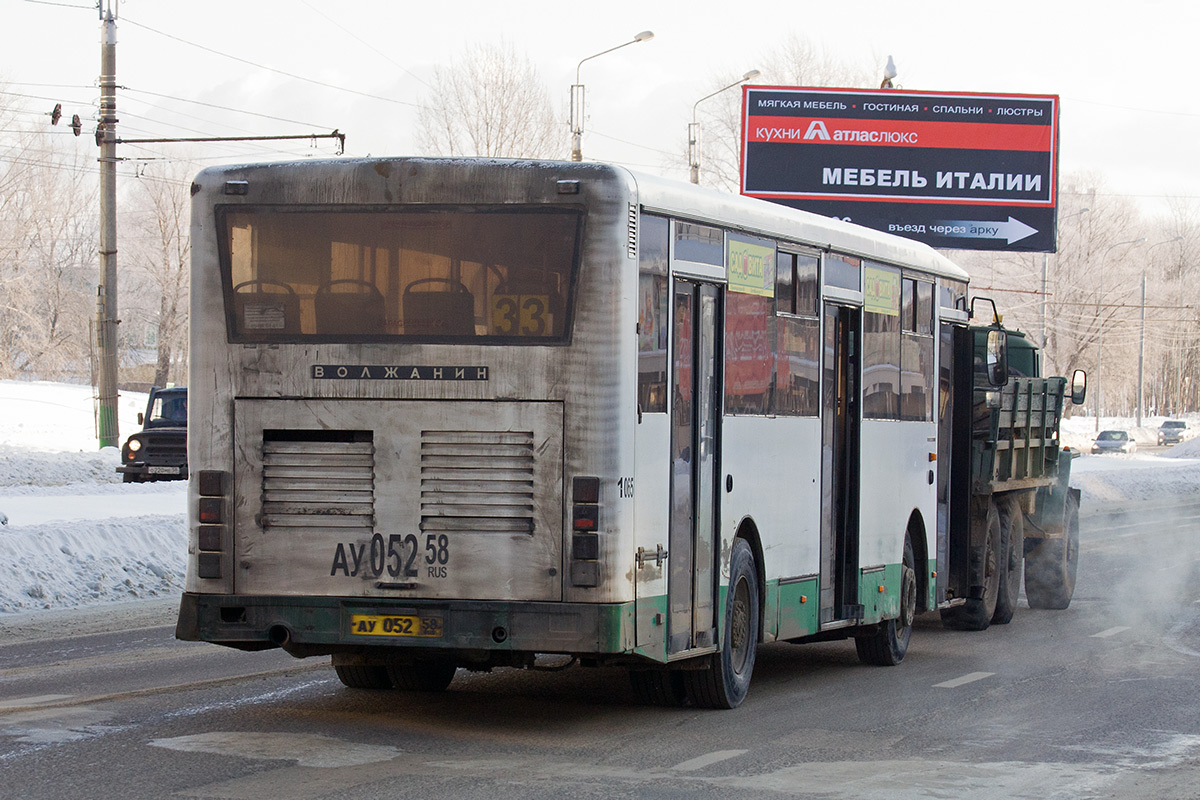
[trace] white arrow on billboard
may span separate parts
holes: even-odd
[[[987,239],[1004,239],[1010,244],[1028,237],[1038,232],[1039,230],[1009,216],[1006,222],[973,220],[948,220],[932,222],[936,226],[944,226],[945,230],[934,230],[940,235],[952,238]]]

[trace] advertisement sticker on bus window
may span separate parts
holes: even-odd
[[[864,285],[864,311],[893,316],[899,316],[900,287],[900,275],[898,271],[865,265],[863,269]]]
[[[730,291],[773,298],[775,289],[775,270],[776,252],[774,243],[768,240],[753,238],[730,233],[727,238],[727,278]]]

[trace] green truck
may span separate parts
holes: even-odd
[[[1016,610],[1022,579],[1030,608],[1065,609],[1073,597],[1079,550],[1079,490],[1070,486],[1071,463],[1080,452],[1060,443],[1060,425],[1067,402],[1083,403],[1086,391],[1086,375],[1078,369],[1072,377],[1042,377],[1040,351],[1022,332],[1004,329],[997,314],[992,325],[974,325],[964,330],[955,346],[963,357],[955,360],[963,364],[969,347],[972,370],[958,370],[953,391],[955,429],[969,429],[972,435],[953,437],[951,458],[957,463],[969,458],[970,470],[953,470],[946,497],[949,522],[941,612],[943,623],[956,630],[983,630],[991,624],[1008,624]]]

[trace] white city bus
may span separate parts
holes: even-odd
[[[331,655],[340,680],[354,688],[445,690],[457,670],[532,665],[538,654],[566,654],[586,665],[625,665],[640,699],[733,708],[746,696],[758,643],[854,637],[862,661],[895,665],[905,655],[914,614],[945,605],[952,509],[948,401],[954,348],[967,353],[966,273],[928,247],[830,219],[600,164],[476,159],[378,158],[211,168],[199,173],[193,188],[188,575],[177,635],[245,649],[281,647],[297,657]]]

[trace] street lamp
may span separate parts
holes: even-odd
[[[1145,325],[1146,303],[1146,271],[1144,266],[1142,272],[1140,327],[1138,373],[1138,387],[1136,425],[1140,428],[1142,424],[1144,393],[1143,389],[1144,373]],[[1154,248],[1164,244],[1174,243],[1183,240],[1183,235],[1177,235],[1171,239],[1156,243],[1147,249],[1147,262],[1150,257],[1150,253]]]
[[[580,68],[584,62],[633,44],[654,38],[654,32],[646,30],[636,34],[632,40],[587,57],[581,60],[577,66],[576,81],[571,87],[570,102],[570,123],[572,131],[572,139],[571,160],[577,162],[582,160],[581,148],[584,125],[584,87],[580,82]]]
[[[754,69],[747,72],[738,80],[724,87],[701,98],[693,106],[692,121],[688,127],[690,175],[690,182],[698,185],[701,154],[701,145],[700,140],[701,126],[697,118],[697,108],[700,103],[725,91],[757,77],[762,73],[758,70]]]
[[[889,54],[883,75],[883,79],[880,86],[881,90],[894,88],[893,80],[898,76],[898,72],[892,56]]]
[[[1146,241],[1146,237],[1140,237],[1136,239],[1116,243],[1106,248],[1102,255],[1099,273],[1099,291],[1097,305],[1098,345],[1096,371],[1096,382],[1097,400],[1095,430],[1099,432],[1101,412],[1103,405],[1102,364],[1102,353],[1104,321],[1102,315],[1101,308],[1104,292],[1104,267],[1108,253],[1113,249],[1120,246],[1138,244]]]

